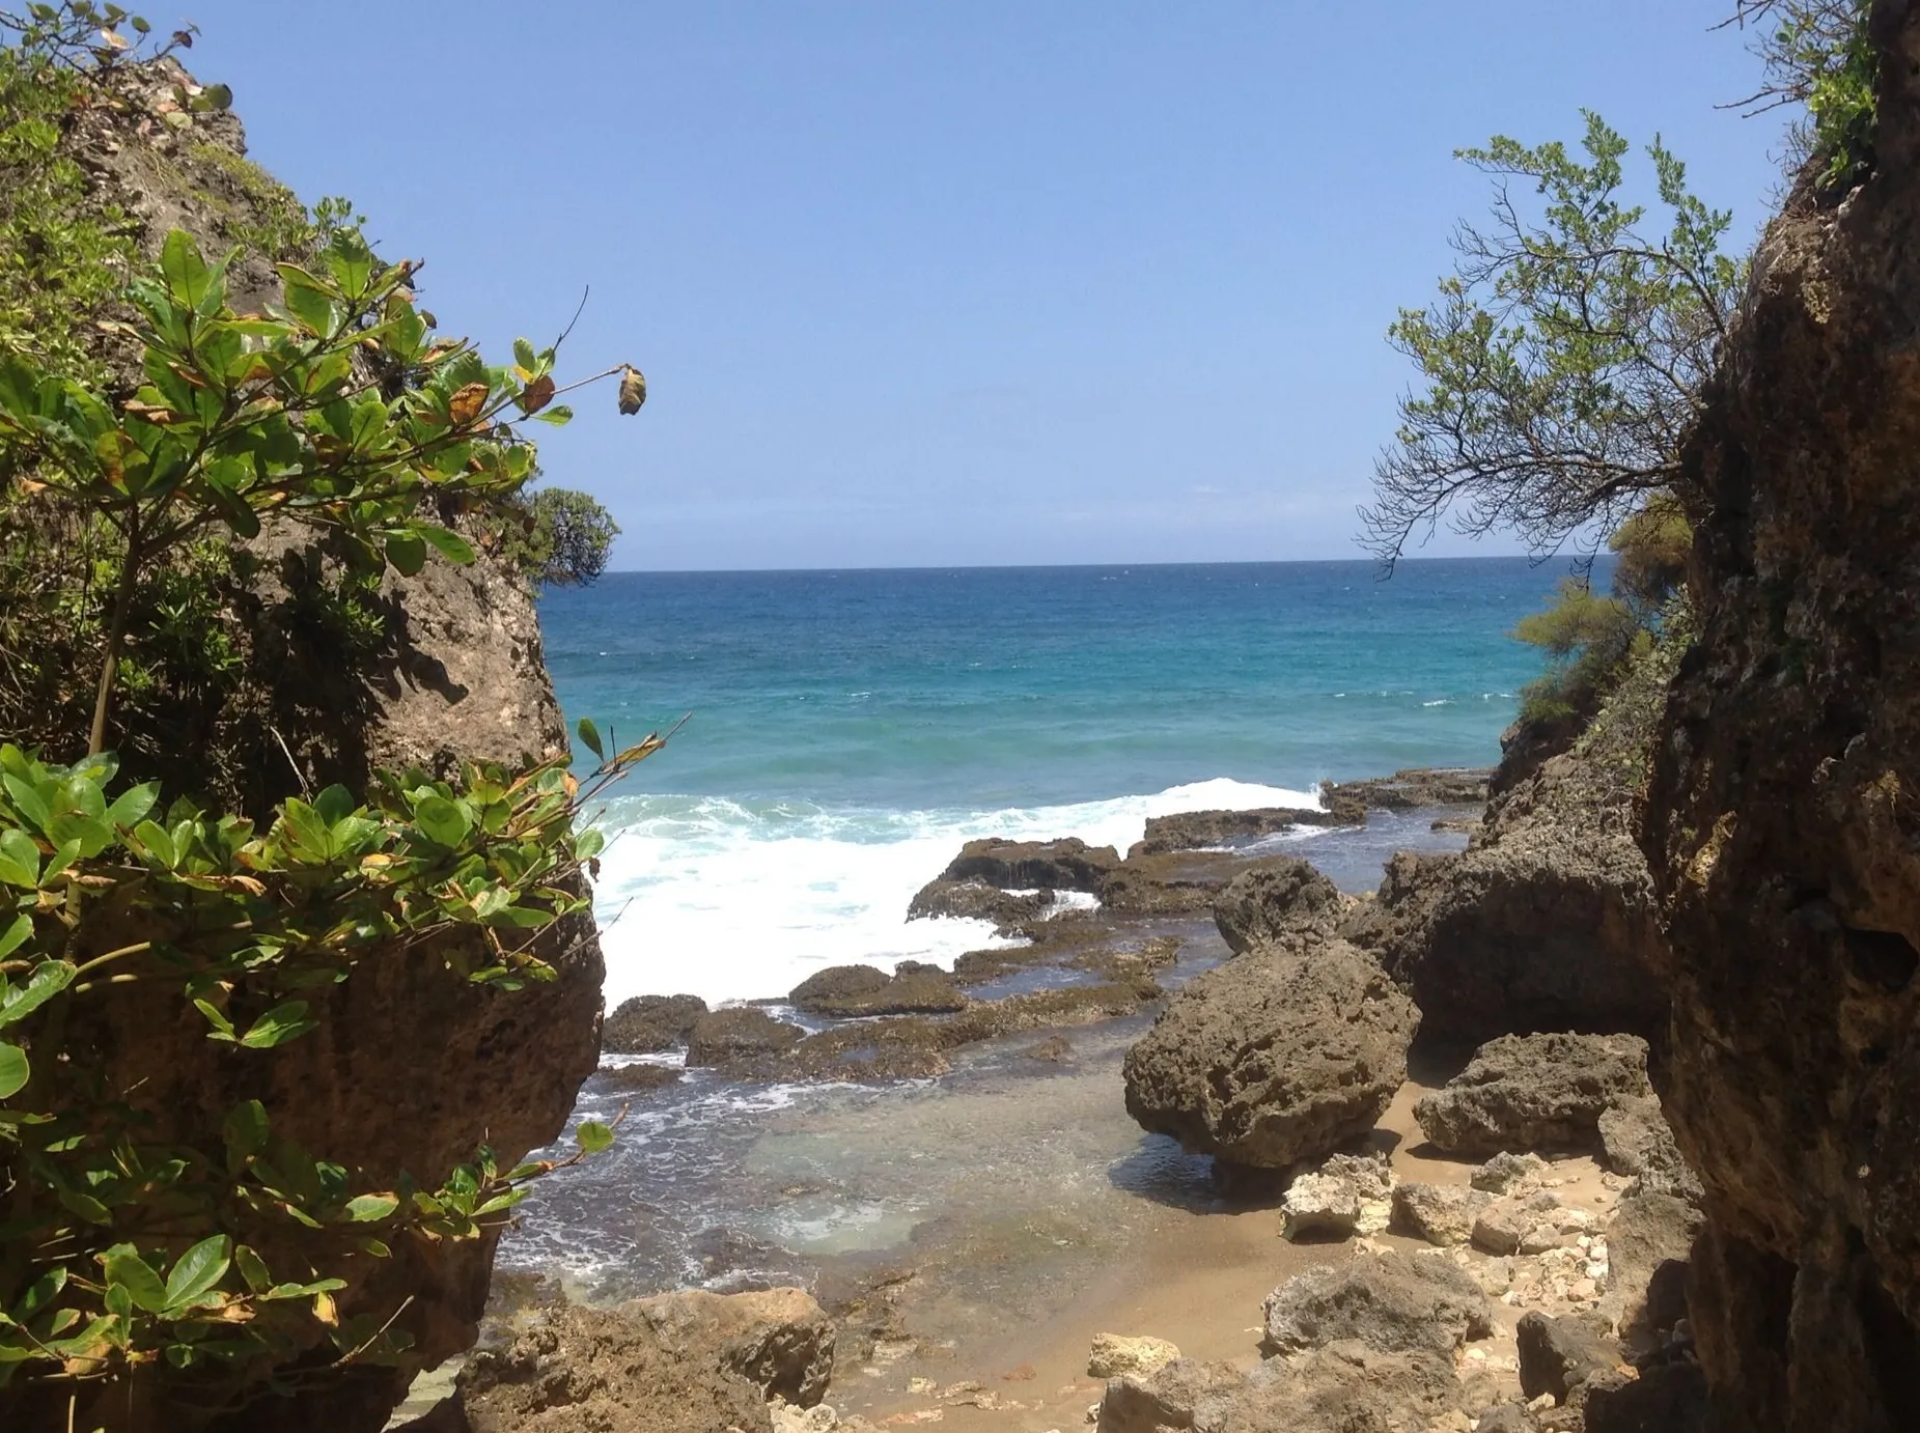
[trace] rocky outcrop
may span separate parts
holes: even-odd
[[[1297,1353],[1344,1339],[1356,1339],[1381,1352],[1428,1352],[1448,1358],[1470,1339],[1485,1338],[1493,1332],[1493,1312],[1484,1292],[1460,1266],[1443,1257],[1391,1251],[1359,1255],[1343,1265],[1318,1267],[1294,1277],[1270,1295],[1264,1306],[1265,1328],[1261,1350],[1269,1355]]]
[[[1251,952],[1197,977],[1175,995],[1151,1031],[1128,1052],[1124,1067],[1128,1111],[1145,1127],[1230,1164],[1276,1170],[1326,1155],[1370,1131],[1405,1078],[1405,1058],[1419,1018],[1411,1003],[1362,951],[1334,941],[1306,955],[1269,951]]]
[[[1005,890],[1065,890],[1100,895],[1112,870],[1120,863],[1114,847],[1091,848],[1075,837],[1048,842],[1024,842],[990,838],[969,841],[938,879],[949,882],[977,881]]]
[[[1092,1341],[1086,1372],[1090,1378],[1109,1379],[1128,1375],[1147,1378],[1169,1363],[1181,1357],[1179,1349],[1168,1341],[1148,1336],[1131,1337],[1100,1332]]]
[[[693,1290],[632,1302],[610,1310],[563,1305],[552,1308],[504,1349],[479,1352],[460,1372],[454,1402],[441,1426],[453,1433],[568,1433],[590,1428],[605,1433],[709,1433],[732,1427],[744,1433],[774,1433],[767,1402],[775,1398],[802,1408],[819,1404],[833,1369],[834,1325],[806,1293],[793,1288],[765,1292],[722,1296]]]
[[[602,1050],[611,1053],[655,1053],[684,1044],[698,1021],[709,1012],[705,1002],[691,995],[633,997],[623,1002],[605,1018],[602,1034]]]
[[[1646,1042],[1634,1036],[1544,1035],[1502,1037],[1481,1047],[1463,1072],[1441,1089],[1420,1097],[1414,1115],[1427,1139],[1440,1150],[1456,1155],[1481,1156],[1502,1152],[1597,1150],[1599,1117],[1621,1101],[1650,1098]]]
[[[801,1027],[777,1020],[757,1007],[730,1007],[711,1012],[696,1023],[689,1035],[686,1062],[689,1068],[720,1068],[736,1074],[749,1074],[798,1044],[806,1033]]]
[[[1046,915],[1055,905],[1054,893],[1046,888],[1018,896],[979,879],[956,881],[939,878],[928,883],[912,898],[906,915],[909,920],[932,918],[963,918],[989,921],[999,928],[1008,928]]]
[[[1619,1347],[1610,1335],[1605,1321],[1591,1316],[1550,1317],[1535,1311],[1522,1316],[1517,1327],[1517,1343],[1521,1388],[1528,1398],[1551,1396],[1557,1405],[1567,1403],[1570,1393],[1596,1375],[1613,1372],[1621,1362]]]
[[[1215,923],[1227,945],[1237,955],[1257,946],[1324,941],[1332,936],[1345,910],[1345,901],[1337,887],[1305,860],[1280,858],[1239,874],[1212,903]]]
[[[789,1002],[804,1013],[831,1018],[852,1018],[872,1016],[949,1013],[966,1008],[968,1001],[950,975],[936,968],[914,969],[889,974],[869,965],[850,965],[825,968],[806,979],[789,994]]]
[[[1487,801],[1490,770],[1478,768],[1413,768],[1401,770],[1390,777],[1326,784],[1321,796],[1335,824],[1364,824],[1367,809],[1402,811],[1440,806],[1481,805]]]
[[[1314,808],[1261,808],[1252,810],[1187,812],[1148,818],[1142,840],[1129,849],[1128,858],[1242,843],[1302,826],[1321,827],[1360,822],[1337,820],[1330,811]]]
[[[1672,937],[1673,1065],[1661,1094],[1680,1147],[1704,1184],[1709,1257],[1696,1256],[1692,1321],[1718,1415],[1736,1431],[1920,1428],[1920,1067],[1920,627],[1914,620],[1920,546],[1920,284],[1920,7],[1907,0],[1877,0],[1870,27],[1879,56],[1878,125],[1870,174],[1836,205],[1803,182],[1760,242],[1746,299],[1684,459],[1681,495],[1696,523],[1691,585],[1699,634],[1673,685],[1650,788],[1644,838]]]
[[[1395,1186],[1392,1192],[1391,1226],[1395,1231],[1440,1247],[1461,1246],[1470,1243],[1475,1221],[1495,1196],[1481,1190],[1412,1182]]]

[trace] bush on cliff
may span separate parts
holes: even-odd
[[[463,528],[513,502],[535,462],[522,421],[564,422],[552,350],[517,342],[512,366],[490,366],[466,343],[439,338],[413,300],[411,265],[381,263],[351,226],[335,226],[309,264],[280,263],[281,306],[240,315],[226,300],[229,259],[209,263],[186,232],[170,233],[155,265],[114,298],[110,337],[131,350],[138,385],[120,392],[57,331],[41,342],[31,325],[0,356],[0,483],[10,550],[50,534],[81,546],[81,564],[40,568],[32,602],[7,608],[24,646],[61,642],[68,627],[98,635],[64,650],[64,681],[87,698],[53,705],[46,726],[0,728],[0,1189],[0,1408],[32,1420],[63,1406],[69,1426],[206,1423],[268,1390],[299,1393],[349,1367],[395,1360],[407,1344],[403,1310],[355,1304],[356,1274],[399,1247],[491,1238],[545,1163],[502,1169],[485,1143],[485,1110],[473,1113],[474,1154],[459,1164],[373,1179],[351,1149],[305,1150],[275,1123],[277,1050],[321,1030],[332,991],[372,962],[429,963],[501,995],[553,977],[553,935],[586,905],[581,871],[597,854],[597,833],[574,829],[582,802],[661,745],[657,737],[608,755],[590,723],[580,733],[602,764],[584,790],[559,757],[518,770],[471,762],[454,772],[375,773],[361,790],[338,785],[281,802],[262,821],[206,808],[193,791],[123,780],[111,744],[130,651],[167,681],[208,656],[213,614],[193,608],[195,562],[220,563],[274,522],[322,532],[346,583],[475,558]],[[148,27],[121,11],[74,1],[15,21],[7,74],[121,103],[112,81]],[[211,1124],[122,1075],[127,1040],[164,1039],[197,1029],[228,1106]],[[592,1123],[578,1132],[582,1153],[611,1138]]]

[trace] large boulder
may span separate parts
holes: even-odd
[[[1409,1182],[1394,1186],[1391,1198],[1391,1226],[1394,1231],[1442,1247],[1466,1245],[1471,1241],[1475,1220],[1493,1200],[1494,1195],[1477,1189]]]
[[[1591,1315],[1570,1315],[1554,1319],[1536,1311],[1523,1315],[1516,1329],[1520,1383],[1528,1399],[1550,1394],[1556,1404],[1565,1404],[1574,1388],[1598,1374],[1612,1372],[1621,1362],[1619,1345],[1610,1337],[1605,1320]]]
[[[794,1007],[809,1014],[833,1018],[949,1013],[966,1008],[968,1001],[949,974],[932,967],[911,969],[890,975],[870,965],[831,966],[810,976],[791,992],[788,999]]]
[[[1323,941],[1332,936],[1341,919],[1346,904],[1336,885],[1305,860],[1283,857],[1248,870],[1237,876],[1213,902],[1213,916],[1220,933],[1233,953],[1239,954],[1259,945],[1290,944]]]
[[[1120,862],[1114,847],[1090,847],[1076,837],[1047,842],[1025,842],[988,838],[969,841],[939,878],[949,882],[977,881],[1005,890],[1066,890],[1102,895],[1109,875]]]
[[[1269,1359],[1249,1374],[1229,1366],[1177,1359],[1148,1378],[1129,1376],[1111,1380],[1098,1407],[1096,1433],[1347,1433],[1421,1433],[1430,1428],[1465,1427],[1447,1420],[1462,1417],[1463,1387],[1448,1358],[1429,1352],[1384,1352],[1359,1340],[1342,1340],[1290,1358]]]
[[[1356,1340],[1384,1353],[1425,1352],[1448,1358],[1468,1340],[1487,1337],[1493,1332],[1493,1312],[1484,1292],[1464,1268],[1443,1255],[1384,1252],[1358,1254],[1349,1262],[1310,1269],[1277,1288],[1265,1302],[1262,1350],[1266,1355],[1295,1354],[1340,1340]]]
[[[1407,1049],[1418,1026],[1418,1014],[1410,1002],[1362,951],[1336,940],[1310,953],[1254,952],[1204,973],[1180,989],[1149,1033],[1128,1051],[1124,1066],[1128,1112],[1148,1130],[1173,1136],[1188,1148],[1237,1165],[1275,1170],[1327,1155],[1371,1130],[1405,1078]]]
[[[801,1027],[777,1020],[756,1006],[722,1008],[702,1017],[694,1026],[688,1038],[687,1067],[692,1068],[750,1068],[763,1065],[798,1044],[806,1034]]]
[[[705,1001],[690,995],[662,996],[650,995],[627,999],[604,1019],[602,1034],[602,1050],[613,1053],[653,1053],[684,1044],[698,1020],[709,1012]]]
[[[1596,1124],[1604,1164],[1615,1173],[1637,1177],[1643,1187],[1669,1192],[1697,1203],[1704,1196],[1697,1177],[1686,1164],[1657,1099],[1640,1096],[1621,1099],[1602,1112]]]
[[[907,920],[938,918],[976,919],[990,922],[998,928],[1008,928],[1047,915],[1055,905],[1055,894],[1047,888],[1018,896],[980,879],[954,880],[935,878],[912,897],[907,914]]]
[[[1481,1047],[1464,1071],[1441,1089],[1420,1097],[1414,1115],[1427,1139],[1440,1150],[1465,1157],[1505,1152],[1598,1149],[1600,1115],[1622,1100],[1650,1097],[1646,1042],[1631,1035],[1596,1036],[1565,1034],[1501,1037]]]
[[[806,1293],[793,1288],[730,1296],[687,1290],[606,1310],[564,1305],[549,1310],[504,1348],[477,1353],[457,1376],[453,1427],[480,1433],[699,1433],[734,1427],[744,1433],[773,1433],[767,1402],[776,1397],[804,1408],[820,1403],[833,1367],[834,1325]]]

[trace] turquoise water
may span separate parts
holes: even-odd
[[[548,593],[541,606],[549,664],[569,718],[590,715],[626,742],[692,711],[692,721],[610,803],[602,820],[613,835],[597,897],[609,960],[608,997],[683,988],[712,999],[779,995],[824,963],[950,958],[989,941],[971,922],[904,922],[907,899],[972,835],[1080,836],[1125,847],[1158,811],[1311,802],[1315,783],[1425,765],[1490,763],[1539,655],[1506,636],[1518,617],[1542,604],[1562,570],[1510,559],[1408,561],[1385,583],[1370,562],[1096,568],[610,575],[590,589]]]

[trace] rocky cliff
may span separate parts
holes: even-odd
[[[533,598],[522,575],[485,553],[467,568],[433,560],[412,579],[389,573],[367,605],[371,623],[350,661],[314,622],[305,595],[337,574],[328,554],[298,529],[269,530],[246,548],[224,600],[241,660],[228,685],[164,709],[130,714],[115,735],[134,771],[164,779],[168,789],[262,814],[283,797],[338,781],[362,789],[372,768],[416,765],[445,773],[464,758],[517,763],[566,751],[567,737],[545,665]],[[403,1171],[434,1183],[486,1142],[507,1168],[561,1133],[579,1086],[597,1064],[603,967],[592,919],[574,916],[545,934],[539,952],[559,969],[558,981],[505,995],[468,983],[430,948],[368,957],[348,980],[313,1001],[321,1029],[275,1053],[266,1091],[257,1059],[210,1042],[191,1009],[161,1028],[136,996],[105,1000],[85,1017],[109,1080],[151,1118],[153,1135],[207,1140],[236,1099],[262,1097],[274,1127],[317,1156],[356,1166],[374,1188],[400,1187]],[[166,116],[160,107],[184,74],[168,63],[128,75],[120,101],[79,115],[66,139],[104,199],[136,220],[140,247],[152,254],[171,227],[187,228],[210,254],[243,245],[232,279],[241,307],[275,301],[278,281],[262,247],[290,222],[292,197],[247,161],[239,120],[220,111]],[[215,1426],[379,1430],[415,1372],[473,1344],[494,1256],[492,1238],[466,1243],[405,1240],[385,1260],[347,1251],[322,1272],[348,1277],[338,1314],[392,1316],[414,1344],[403,1363],[286,1385],[288,1392],[215,1420]],[[64,1400],[57,1410],[0,1407],[0,1425],[38,1428],[40,1415],[68,1417]],[[80,1409],[85,1427],[118,1422],[119,1411]],[[305,1350],[295,1363],[328,1361],[326,1352]]]
[[[1920,4],[1878,0],[1871,33],[1881,55],[1879,130],[1873,174],[1832,208],[1803,183],[1762,241],[1746,302],[1686,458],[1686,491],[1698,531],[1691,581],[1702,632],[1672,688],[1642,834],[1671,934],[1672,1062],[1663,1094],[1678,1138],[1704,1183],[1709,1226],[1694,1260],[1693,1320],[1720,1417],[1728,1432],[1920,1428],[1920,909],[1920,251]]]

